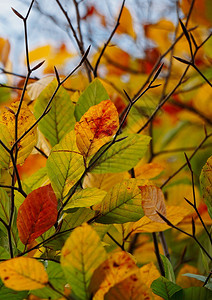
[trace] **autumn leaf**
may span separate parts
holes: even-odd
[[[139,166],[135,168],[135,177],[141,179],[151,179],[159,175],[164,169],[165,168],[161,165],[157,163],[150,163],[146,164]]]
[[[202,286],[202,285],[201,281],[197,280],[197,279],[184,276],[183,275],[187,273],[195,274],[199,274],[199,272],[197,268],[193,266],[186,264],[184,264],[180,270],[178,274],[176,279],[176,283],[182,287],[183,288],[187,288],[191,286]]]
[[[99,266],[95,271],[91,280],[89,289],[94,296],[93,299],[96,300],[104,300],[104,295],[108,292],[111,287],[127,278],[133,274],[134,274],[139,270],[132,256],[126,252],[117,252],[110,255],[108,259]]]
[[[120,34],[124,33],[129,35],[134,39],[136,38],[136,34],[133,27],[133,20],[130,12],[124,5],[120,20],[120,24],[117,29],[116,33]]]
[[[18,102],[12,102],[8,107],[4,107],[1,111],[0,118],[0,125],[8,127],[4,130],[4,132],[0,132],[0,139],[4,140],[7,139],[6,144],[10,149],[15,141],[15,114],[18,108],[19,104]],[[18,144],[18,149],[19,149],[18,153],[17,164],[22,164],[32,151],[37,141],[37,130],[36,125]],[[36,120],[26,104],[23,101],[21,108],[18,120],[18,138],[28,130],[29,128]],[[2,156],[5,157],[5,154]]]
[[[0,276],[6,287],[19,291],[26,290],[35,289],[39,289],[45,287],[48,282],[48,276],[46,272],[42,263],[34,259],[26,257],[18,257],[5,261],[0,264]]]
[[[62,266],[68,281],[69,282],[74,293],[78,299],[86,300],[84,299],[90,299],[90,294],[88,290],[89,283],[95,269],[104,261],[106,257],[106,253],[101,243],[99,236],[91,226],[85,223],[81,227],[77,228],[72,232],[70,236],[66,241],[61,253],[61,264]]]
[[[22,243],[26,245],[31,243],[38,237],[54,225],[57,219],[57,202],[56,197],[52,188],[51,185],[46,185],[48,186],[41,187],[31,192],[26,198],[23,203],[20,207],[18,211],[17,221],[17,225],[20,239]]]
[[[119,123],[118,113],[114,105],[110,100],[100,102],[99,104],[93,106],[81,117],[80,121],[76,123],[75,127],[76,139],[77,146],[78,148],[85,158],[95,153],[102,146],[110,140],[112,136],[116,133],[117,129],[118,129]]]
[[[153,220],[146,216],[145,216],[136,222],[132,223],[129,229],[127,230],[131,230],[133,234],[138,233],[145,232],[149,232],[164,231],[171,228],[170,226],[169,226],[165,223],[158,222]],[[174,225],[176,225],[181,222],[184,218],[186,216],[189,214],[190,210],[182,206],[167,206],[166,209],[166,218]]]
[[[116,284],[111,288],[109,290],[105,295],[104,298],[106,300],[127,300],[131,299],[142,300],[150,300],[152,299],[151,290],[146,286],[145,282],[141,280],[140,273],[138,270],[137,273],[133,274],[127,278],[120,282]]]
[[[143,186],[139,186],[140,192],[141,190],[142,207],[146,216],[153,221],[159,222],[160,223],[164,223],[164,222],[157,213],[158,212],[165,216],[166,216],[166,209],[164,197],[162,191],[162,190],[155,186],[151,185],[147,186]]]

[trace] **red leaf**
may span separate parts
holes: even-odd
[[[26,245],[33,242],[35,239],[45,232],[55,224],[57,220],[57,200],[54,192],[50,184],[39,188],[31,192],[26,198],[20,207],[18,211],[17,222],[17,226],[19,234],[20,239],[22,243]]]

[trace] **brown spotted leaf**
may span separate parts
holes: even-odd
[[[17,221],[17,225],[20,239],[22,243],[26,245],[31,243],[42,234],[54,225],[57,219],[57,202],[56,197],[51,185],[47,185],[39,188],[31,192],[26,198],[20,207],[18,211]]]

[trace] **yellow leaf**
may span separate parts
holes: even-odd
[[[107,294],[105,295],[104,300],[127,300],[131,299],[142,300],[148,300],[153,299],[151,291],[146,285],[144,281],[141,279],[139,270],[138,269],[137,273],[133,274],[117,284],[109,290]]]
[[[120,175],[118,176],[117,177],[117,173],[106,173],[102,174],[88,173],[86,175],[83,182],[83,188],[91,187],[95,187],[100,189],[103,190],[108,191],[115,185],[121,182],[125,179],[129,179],[130,178],[130,174],[127,172],[123,172],[118,174]]]
[[[113,103],[109,100],[105,100],[96,105],[90,107],[88,111],[81,117],[80,121],[76,123],[75,128],[76,137],[76,141],[78,148],[85,158],[95,153],[102,146],[109,141],[116,132],[118,128],[119,124],[119,119],[117,110]]]
[[[159,188],[153,185],[148,185],[143,186],[138,186],[141,191],[142,207],[146,216],[153,221],[161,223],[165,223],[157,213],[158,212],[162,214],[164,216],[166,216],[166,209],[165,202],[162,190]]]
[[[136,233],[147,232],[163,231],[172,228],[165,223],[154,222],[156,221],[150,220],[147,216],[143,216],[139,221],[132,223],[132,228],[127,230],[131,230],[134,235]],[[176,225],[183,220],[184,217],[188,215],[190,211],[186,208],[182,206],[167,206],[166,209],[167,210],[166,214],[166,218],[174,225]]]
[[[17,257],[4,262],[0,264],[0,276],[5,286],[12,289],[19,291],[25,290],[38,289],[42,288],[46,286],[48,282],[48,276],[42,263],[34,259],[26,257]]]
[[[40,60],[45,59],[45,65],[44,73],[53,73],[54,71],[54,66],[58,67],[63,66],[67,59],[73,58],[73,54],[68,51],[65,45],[66,44],[62,44],[57,48],[53,48],[52,46],[48,45],[42,46],[30,51],[29,55],[30,59],[30,62],[36,61]]]
[[[116,33],[120,34],[124,33],[129,35],[134,39],[136,38],[136,34],[133,27],[133,20],[130,11],[124,6],[121,16],[120,20],[120,24],[117,29]]]
[[[189,273],[194,274],[198,274],[199,276],[199,272],[198,269],[193,266],[186,264],[180,269],[180,270],[176,279],[176,284],[180,285],[183,288],[187,288],[195,286],[202,286],[202,282],[194,278],[189,277],[185,276],[181,276],[184,274]]]
[[[101,243],[100,239],[98,235],[92,227],[85,223],[80,227],[76,228],[71,234],[67,240],[62,250],[61,257],[61,264],[66,275],[67,279],[70,284],[73,291],[78,298],[83,300],[89,298],[89,294],[88,287],[90,280],[95,269],[104,261],[106,257],[106,253]]]
[[[94,294],[93,300],[103,300],[105,295],[111,287],[127,278],[138,271],[138,267],[137,267],[135,262],[131,256],[131,255],[125,252],[118,252],[110,255],[110,257],[98,267],[95,271],[91,280],[90,289],[91,293]]]
[[[164,167],[157,163],[147,163],[149,164],[145,164],[138,167],[135,167],[135,177],[139,179],[151,179],[159,175],[164,169]]]
[[[159,277],[160,277],[160,274],[158,270],[155,265],[151,262],[152,263],[147,264],[140,268],[140,274],[143,281],[145,281],[146,285],[150,288],[152,282]]]
[[[0,38],[0,63],[1,61],[3,65],[6,66],[10,52],[10,44],[8,40],[3,38]]]
[[[212,100],[211,102],[212,95],[211,86],[210,88],[208,84],[204,84],[203,86],[199,88],[197,93],[196,94],[193,99],[194,107],[204,115],[210,119],[212,119]]]
[[[4,107],[1,112],[0,117],[0,124],[2,124],[6,125],[11,137],[10,138],[9,143],[11,147],[15,141],[15,114],[18,108],[19,104],[19,102],[12,102],[9,107]],[[37,127],[35,126],[18,144],[19,152],[18,150],[18,155],[17,164],[22,164],[32,151],[37,141]],[[23,101],[18,119],[18,137],[20,137],[36,120],[32,113],[27,106]]]

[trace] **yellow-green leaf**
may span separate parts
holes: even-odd
[[[92,164],[94,160],[98,157],[100,157],[91,170],[92,173],[117,173],[127,171],[136,166],[140,160],[145,154],[149,143],[151,138],[148,136],[136,134],[129,134],[125,135],[123,134],[118,137],[121,138],[126,138],[113,144],[103,155],[102,153],[106,146],[102,147],[98,153],[91,160],[90,164]]]
[[[144,183],[144,181],[131,178],[132,179],[122,181],[122,182],[116,185],[110,190],[101,203],[93,207],[93,209],[98,211],[101,215],[97,222],[108,224],[120,223],[131,222],[139,220],[144,214],[141,204],[140,190],[139,190],[138,186],[140,183]]]
[[[6,287],[19,291],[33,289],[37,289],[45,287],[48,282],[48,276],[46,272],[42,263],[34,259],[26,257],[17,257],[1,263],[0,266],[0,276]]]
[[[71,208],[78,207],[89,207],[98,203],[101,202],[104,197],[105,197],[106,193],[104,190],[102,190],[95,188],[87,188],[85,189],[84,189],[76,191],[67,204],[64,209],[66,210]]]
[[[53,188],[58,199],[62,199],[68,192],[71,188],[77,181],[80,177],[84,171],[84,164],[83,157],[80,153],[76,145],[76,139],[74,131],[72,131],[66,135],[59,144],[54,147],[53,148],[49,157],[47,161],[47,172]]]
[[[88,290],[89,283],[95,269],[104,261],[106,257],[106,253],[101,243],[100,239],[98,235],[93,228],[85,223],[81,227],[77,228],[73,231],[62,249],[61,258],[61,264],[68,281],[71,286],[72,290],[77,297],[77,299],[86,300],[90,299],[90,294]]]

